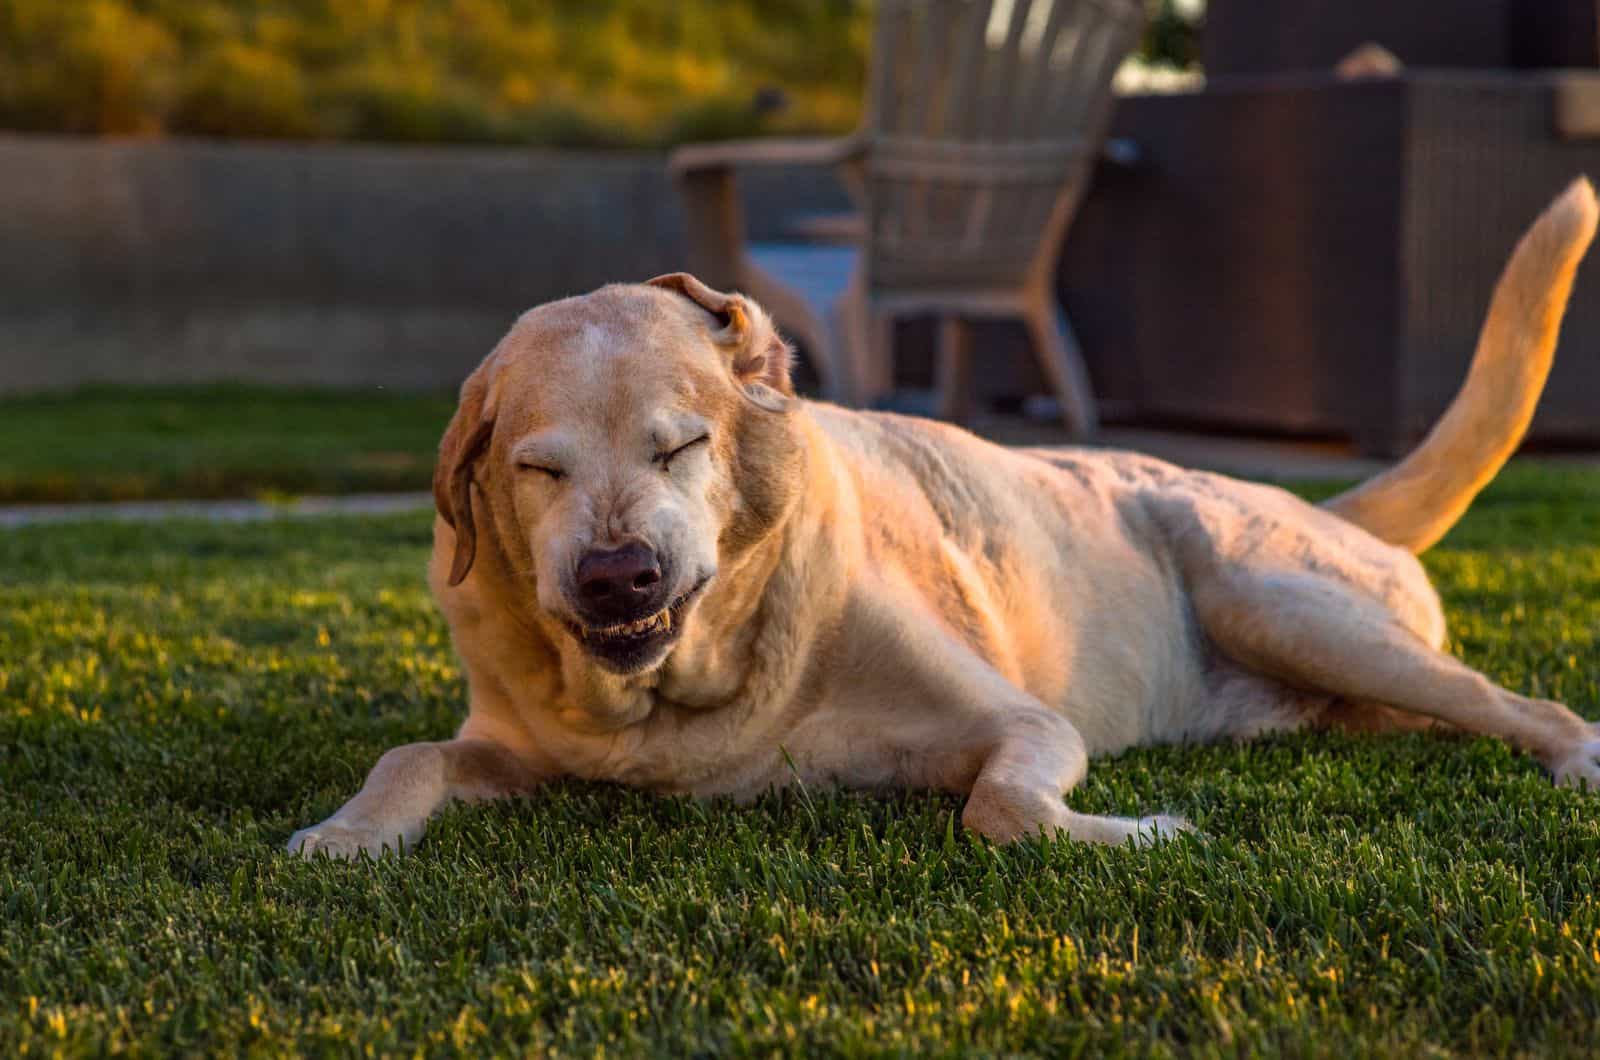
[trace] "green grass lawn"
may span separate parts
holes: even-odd
[[[1017,1053],[1590,1053],[1600,1038],[1600,796],[1553,789],[1532,763],[1489,739],[1307,735],[1248,746],[1139,751],[1097,764],[1071,802],[1087,812],[1182,811],[1208,836],[1144,852],[1058,843],[995,849],[958,831],[959,800],[931,794],[781,796],[747,809],[652,798],[605,786],[563,784],[531,800],[447,811],[413,857],[365,864],[301,863],[279,853],[290,831],[335,809],[387,746],[449,734],[462,715],[463,684],[422,578],[429,520],[420,516],[247,525],[51,526],[0,533],[0,1055],[134,1051],[526,1053]],[[1522,471],[1499,483],[1428,563],[1445,590],[1460,654],[1514,688],[1565,699],[1590,718],[1600,716],[1600,474]]]
[[[189,386],[162,388],[98,387],[66,392],[0,398],[0,503],[186,497],[233,497],[280,493],[330,493],[427,489],[439,440],[455,405],[454,395],[240,386]]]

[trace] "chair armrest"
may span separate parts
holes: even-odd
[[[833,165],[840,168],[848,187],[860,182],[850,174],[864,156],[866,139],[858,135],[831,139],[779,139],[698,144],[679,148],[668,156],[667,167],[686,214],[689,268],[712,287],[731,288],[740,284],[745,273],[744,224],[736,187],[736,168],[745,165]]]
[[[703,143],[686,145],[671,152],[667,163],[669,173],[675,178],[700,170],[733,168],[749,165],[840,165],[860,157],[865,151],[865,140],[857,135],[838,138],[780,138]]]
[[[851,246],[861,244],[864,234],[864,217],[858,212],[812,214],[803,217],[786,226],[785,236],[799,239],[805,242]]]

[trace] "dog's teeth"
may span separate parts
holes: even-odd
[[[603,627],[587,627],[585,633],[600,636],[637,636],[656,632],[671,631],[673,624],[673,616],[671,610],[667,609],[647,618],[628,623],[624,623]]]

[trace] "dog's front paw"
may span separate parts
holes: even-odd
[[[1071,814],[1056,791],[1051,789],[992,784],[974,790],[963,811],[963,826],[996,842],[1009,843],[1022,839],[1064,832],[1071,833]]]
[[[1587,786],[1589,791],[1600,793],[1600,724],[1592,724],[1587,727],[1587,736],[1578,742],[1575,748],[1565,756],[1552,763],[1551,770],[1555,781],[1559,786],[1574,787]]]
[[[319,854],[338,860],[355,860],[364,852],[375,859],[385,852],[399,854],[410,848],[420,836],[421,829],[410,830],[402,828],[344,823],[331,818],[318,824],[295,832],[288,842],[287,849],[292,854],[308,859]]]

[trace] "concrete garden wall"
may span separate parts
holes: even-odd
[[[100,382],[157,383],[215,380],[418,388],[454,387],[523,308],[618,280],[638,280],[682,266],[683,223],[658,154],[594,154],[506,149],[101,140],[0,135],[0,393]],[[753,236],[769,238],[795,214],[845,208],[841,192],[824,172],[789,170],[751,174],[746,186]]]

